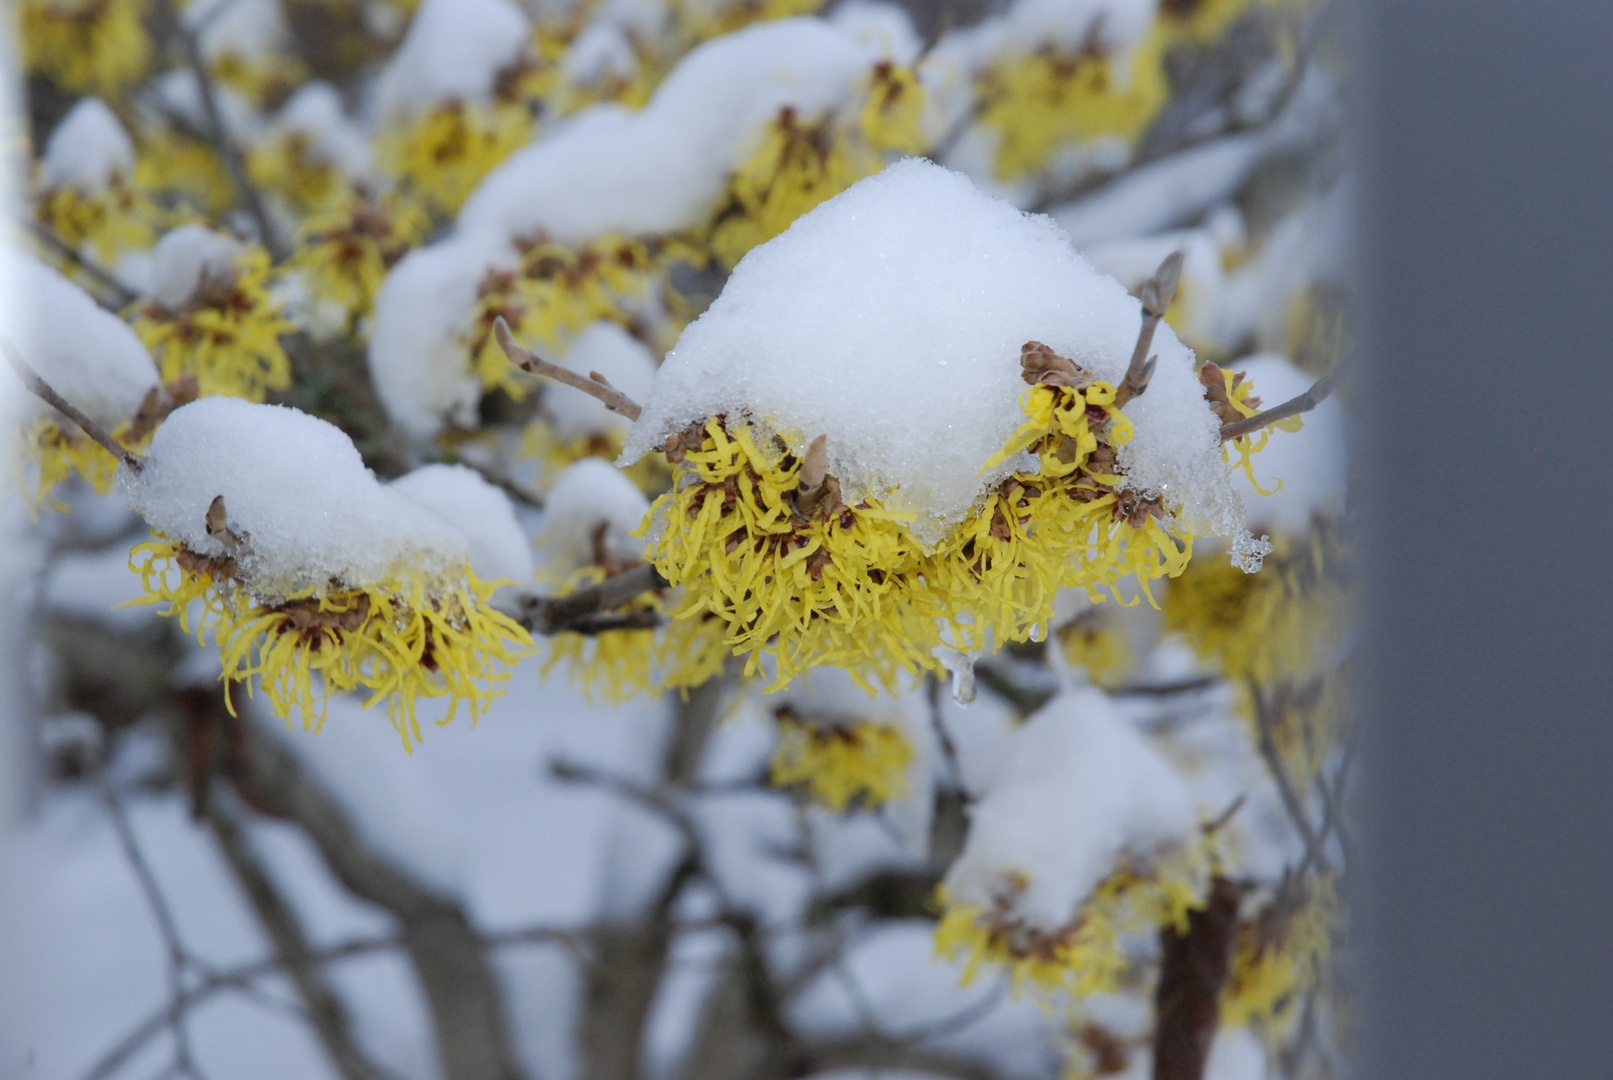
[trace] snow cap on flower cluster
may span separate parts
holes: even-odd
[[[1096,272],[1047,218],[1025,214],[976,190],[967,177],[918,159],[907,159],[861,182],[800,218],[784,234],[746,254],[711,307],[684,333],[657,373],[654,389],[626,445],[623,462],[635,460],[676,430],[720,413],[745,415],[778,433],[800,455],[817,435],[827,435],[828,466],[850,502],[871,496],[917,516],[911,527],[925,544],[940,541],[990,487],[1029,462],[1021,455],[983,473],[982,468],[1024,421],[1019,357],[1026,341],[1040,341],[1113,384],[1122,381],[1140,326],[1140,305],[1117,282]],[[1221,459],[1216,418],[1205,405],[1189,351],[1162,325],[1153,339],[1159,365],[1147,392],[1124,409],[1137,433],[1119,454],[1133,487],[1163,492],[1205,531],[1231,535],[1241,525],[1240,506]]]
[[[291,408],[213,396],[176,409],[155,432],[140,473],[122,475],[131,504],[157,532],[201,555],[225,556],[222,540],[207,534],[206,517],[214,498],[223,495],[229,528],[244,539],[248,554],[237,556],[244,582],[259,597],[278,597],[337,581],[344,587],[363,587],[391,580],[444,577],[455,584],[470,555],[470,545],[459,529],[406,495],[379,483],[347,436],[330,423]]]
[[[147,393],[159,384],[158,372],[144,345],[126,323],[99,306],[84,290],[53,269],[16,250],[0,244],[0,278],[12,292],[18,317],[8,332],[20,358],[68,400],[109,430],[134,416]],[[48,417],[70,426],[56,411],[33,396],[19,393],[5,397],[30,423]]]
[[[178,309],[191,299],[205,278],[226,279],[234,273],[234,260],[242,251],[242,244],[234,238],[191,223],[171,230],[158,243],[153,254],[153,276],[152,297],[168,309]]]
[[[275,116],[266,133],[266,137],[295,133],[305,138],[310,156],[337,169],[346,177],[356,180],[367,178],[371,167],[371,153],[366,135],[345,115],[339,94],[334,87],[324,81],[311,81],[297,90]]]
[[[498,74],[513,63],[527,45],[532,26],[520,7],[508,0],[424,0],[415,13],[403,42],[375,82],[376,107],[382,124],[410,118],[435,106],[451,102],[485,104],[491,99]]]
[[[666,78],[643,110],[633,111],[607,103],[582,111],[497,167],[468,199],[456,223],[461,232],[489,231],[507,239],[542,231],[561,243],[578,243],[615,230],[631,234],[671,232],[703,216],[722,192],[727,173],[760,141],[763,125],[787,105],[808,119],[840,106],[881,55],[853,34],[820,18],[798,17],[759,24],[702,44],[690,52]]]
[[[90,194],[105,192],[115,175],[127,179],[132,177],[136,160],[133,143],[117,117],[103,101],[96,97],[86,97],[79,102],[56,127],[47,142],[41,161],[41,180],[46,188],[73,187]]]
[[[530,543],[517,521],[508,496],[474,470],[464,465],[430,464],[414,470],[390,482],[387,487],[431,511],[466,535],[470,548],[471,568],[485,582],[503,579],[523,584],[532,575],[533,561]]]
[[[657,365],[653,355],[645,345],[615,322],[601,321],[591,325],[574,339],[565,353],[555,359],[556,363],[584,377],[596,372],[630,399],[640,402],[649,396]],[[564,441],[595,433],[626,429],[629,423],[626,418],[609,410],[597,398],[556,384],[545,388],[544,410],[553,422],[555,434]]]
[[[970,826],[965,848],[944,879],[950,897],[957,902],[991,909],[1011,876],[1020,875],[1028,885],[1013,905],[1012,913],[1038,929],[1052,933],[1070,922],[1079,906],[1114,868],[1122,852],[1146,858],[1175,842],[1187,841],[1196,830],[1196,812],[1186,782],[1118,713],[1103,693],[1085,688],[1062,693],[1033,715],[1010,739],[991,781],[970,812]]]
[[[411,252],[390,272],[377,299],[369,361],[373,381],[389,416],[417,438],[430,438],[448,421],[472,427],[481,385],[466,371],[462,335],[485,271],[515,265],[514,240],[541,232],[561,244],[583,243],[613,232],[635,235],[665,234],[702,221],[720,196],[728,175],[761,137],[766,123],[787,105],[808,118],[845,103],[881,54],[849,31],[817,18],[791,18],[760,24],[703,44],[690,52],[664,80],[645,109],[632,111],[610,103],[593,106],[563,120],[491,172],[463,206],[452,238]]]
[[[596,537],[604,527],[600,543],[605,557],[622,562],[643,561],[645,541],[630,534],[638,528],[650,503],[643,494],[624,474],[598,458],[584,458],[570,465],[560,474],[545,500],[544,529],[540,541],[550,561],[550,568],[562,573],[596,562]]]

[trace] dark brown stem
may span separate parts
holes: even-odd
[[[197,33],[186,27],[172,0],[166,0],[164,11],[183,50],[187,65],[196,79],[209,139],[221,157],[239,198],[253,222],[261,242],[275,262],[283,262],[290,253],[274,228],[261,196],[249,177],[243,157],[226,132],[211,77],[201,53]]]
[[[1118,408],[1145,392],[1152,376],[1157,357],[1149,357],[1153,337],[1158,324],[1174,299],[1179,281],[1184,253],[1179,249],[1164,260],[1153,277],[1144,284],[1141,291],[1142,321],[1138,338],[1125,376],[1116,393],[1115,404]]]
[[[126,286],[105,269],[84,256],[70,245],[53,229],[39,221],[29,220],[26,225],[38,240],[58,255],[69,261],[111,297],[110,309],[115,311],[135,302],[139,297],[138,293]]]
[[[494,335],[510,360],[525,371],[550,378],[595,397],[612,411],[634,420],[638,419],[642,411],[639,405],[604,381],[583,377],[538,357],[515,342],[513,335],[504,319],[500,316],[494,323]]]
[[[1161,933],[1162,954],[1160,979],[1156,994],[1156,1028],[1154,1044],[1154,1080],[1202,1080],[1219,1020],[1221,994],[1230,973],[1233,943],[1244,886],[1219,876],[1213,878],[1206,908],[1190,913],[1185,935],[1169,925]]]
[[[1345,367],[1341,365],[1317,381],[1305,392],[1281,404],[1235,422],[1223,425],[1220,434],[1221,442],[1230,441],[1282,420],[1311,411],[1330,396]]]
[[[613,621],[626,618],[622,615],[606,618],[605,614],[646,592],[666,587],[667,583],[651,564],[642,564],[605,579],[598,584],[563,597],[523,596],[520,601],[521,609],[517,621],[526,629],[545,636],[561,632],[598,633],[601,629],[638,628],[643,620]]]
[[[139,456],[121,444],[98,424],[64,398],[19,357],[9,343],[0,344],[8,362],[28,391],[46,402],[75,423],[89,437],[136,473],[142,472],[144,462]]]

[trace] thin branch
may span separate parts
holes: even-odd
[[[175,1001],[185,996],[184,975],[192,963],[180,937],[177,924],[153,871],[145,858],[121,800],[104,772],[97,772],[96,782],[125,856],[134,872],[140,888],[157,924],[168,953],[170,993]],[[186,1073],[194,1071],[183,1011],[170,1013],[164,1026],[172,1031],[176,1049],[177,1069]]]
[[[636,628],[658,625],[658,618],[651,612],[610,615],[606,614],[644,593],[668,586],[652,564],[645,563],[614,575],[595,585],[561,597],[521,596],[518,601],[520,610],[517,621],[526,629],[546,636],[561,632],[597,633],[607,629]],[[642,616],[655,617],[647,621]]]
[[[510,361],[529,373],[545,376],[586,393],[601,401],[607,408],[632,420],[637,420],[643,410],[639,405],[601,379],[586,378],[538,357],[518,344],[504,319],[500,316],[496,319],[493,327],[495,336]]]
[[[1211,689],[1219,685],[1221,677],[1213,675],[1204,675],[1166,683],[1148,684],[1133,684],[1109,691],[1110,696],[1168,697]]]
[[[929,708],[931,724],[948,766],[950,778],[958,791],[966,793],[957,749],[943,718],[941,704],[941,680],[931,672],[925,675],[927,701]]]
[[[260,193],[250,179],[240,150],[229,137],[225,129],[211,77],[201,52],[197,33],[185,25],[172,0],[164,0],[164,11],[183,50],[187,64],[196,80],[203,111],[209,131],[209,139],[221,157],[239,198],[255,226],[261,242],[275,262],[283,262],[290,253],[271,221]]]
[[[1250,690],[1253,698],[1258,728],[1258,747],[1278,788],[1279,794],[1286,810],[1302,837],[1306,850],[1305,865],[1314,864],[1325,871],[1329,868],[1329,862],[1315,829],[1282,760],[1275,739],[1274,703],[1269,701],[1258,685],[1251,685]]]
[[[1308,390],[1284,403],[1232,423],[1223,425],[1219,436],[1223,442],[1232,440],[1277,422],[1312,410],[1329,397],[1346,366],[1342,363],[1313,384]]]
[[[1116,392],[1115,407],[1122,407],[1130,400],[1146,392],[1158,357],[1149,357],[1153,337],[1158,324],[1174,299],[1179,281],[1184,252],[1179,249],[1166,257],[1153,276],[1141,288],[1142,318],[1140,332],[1125,376]]]
[[[139,300],[139,294],[125,285],[104,268],[73,248],[52,228],[40,221],[31,219],[26,222],[26,227],[42,243],[58,255],[70,262],[111,296],[111,303],[105,305],[114,312]]]
[[[143,469],[143,459],[117,441],[103,428],[64,398],[19,357],[9,342],[2,342],[0,346],[8,362],[28,391],[51,405],[73,422],[93,440],[137,474]]]
[[[277,961],[289,976],[306,1006],[306,1016],[340,1075],[348,1080],[366,1080],[383,1074],[383,1070],[368,1058],[356,1041],[344,1002],[331,984],[317,958],[298,917],[253,846],[241,822],[222,805],[224,800],[210,799],[206,811],[207,820],[231,870],[275,948]]]

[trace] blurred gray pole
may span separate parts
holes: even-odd
[[[1376,505],[1369,588],[1375,605],[1366,710],[1376,724],[1361,799],[1374,832],[1363,921],[1365,1078],[1606,1077],[1613,1058],[1613,584],[1606,551],[1613,534],[1613,4],[1591,0],[1365,0],[1362,20],[1368,102],[1363,134],[1369,237],[1362,281],[1375,316],[1356,410],[1368,416],[1358,487]]]

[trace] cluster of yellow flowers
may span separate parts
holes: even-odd
[[[907,790],[907,771],[914,759],[913,747],[898,725],[864,720],[848,723],[802,719],[785,707],[775,714],[778,742],[771,764],[771,782],[777,787],[801,786],[814,801],[839,814],[855,804],[872,810],[905,794]]]
[[[962,981],[966,985],[988,964],[1008,970],[1016,994],[1031,988],[1044,995],[1059,990],[1077,998],[1116,990],[1129,964],[1124,938],[1170,926],[1185,933],[1189,911],[1203,907],[1213,859],[1209,841],[1182,849],[1145,866],[1125,862],[1096,887],[1070,923],[1052,932],[1030,925],[1013,914],[1014,901],[1030,884],[1022,875],[1006,879],[994,909],[952,902],[942,888],[937,898],[944,910],[936,931],[936,951],[939,956],[966,961]]]
[[[234,272],[221,278],[205,274],[190,299],[177,309],[170,309],[154,299],[139,306],[132,324],[135,331],[158,358],[163,381],[173,381],[187,375],[196,378],[202,396],[224,395],[262,402],[270,391],[286,389],[291,381],[290,363],[279,337],[298,328],[284,316],[268,290],[269,256],[261,247],[250,246],[235,258]]]
[[[490,604],[493,585],[481,582],[467,566],[458,580],[395,579],[359,587],[334,584],[272,599],[255,595],[240,578],[233,558],[200,556],[161,536],[134,549],[129,564],[141,577],[145,595],[135,603],[163,603],[201,643],[210,633],[220,650],[221,680],[251,683],[255,678],[278,715],[288,720],[299,712],[305,730],[321,727],[331,692],[368,692],[367,706],[383,700],[406,751],[422,738],[416,707],[420,698],[449,697],[449,712],[437,723],[448,724],[463,702],[475,719],[498,692],[494,687],[509,677],[505,670],[533,647],[529,634]]]
[[[869,498],[847,506],[834,484],[829,495],[803,499],[801,461],[776,437],[760,437],[750,424],[727,417],[712,418],[684,443],[671,491],[656,501],[643,528],[656,528],[650,556],[665,579],[688,590],[680,618],[708,611],[723,619],[736,652],[749,654],[747,673],[755,672],[762,654],[777,659],[777,686],[807,667],[823,663],[872,674],[878,682],[894,687],[898,670],[936,669],[936,647],[985,650],[990,632],[998,642],[1024,641],[1046,625],[1057,590],[1065,585],[1099,589],[1133,573],[1141,581],[1180,573],[1189,560],[1192,538],[1158,501],[1123,490],[1114,451],[1131,438],[1131,425],[1115,406],[1115,388],[1085,377],[1076,385],[1038,384],[1024,393],[1025,422],[986,469],[1027,448],[1039,458],[1039,471],[1010,476],[939,546],[928,550],[907,527],[912,517]]]

